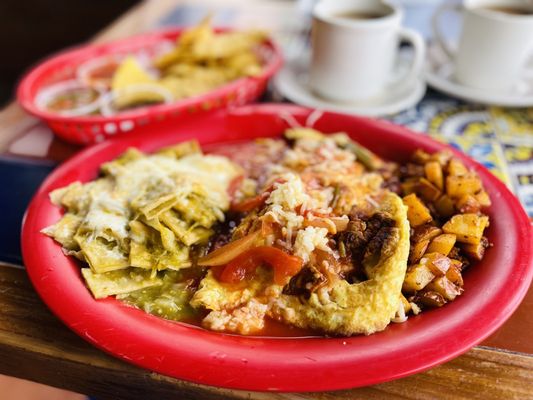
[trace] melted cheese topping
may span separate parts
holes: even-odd
[[[99,291],[107,279],[100,275],[119,270],[148,271],[155,274],[157,270],[186,268],[191,266],[189,248],[193,245],[205,243],[213,233],[213,224],[224,219],[224,213],[229,207],[228,185],[238,175],[242,173],[241,169],[225,157],[205,155],[198,153],[183,155],[169,150],[153,155],[146,156],[137,150],[130,149],[120,157],[102,166],[103,177],[85,184],[76,183],[50,193],[52,201],[67,208],[65,216],[55,225],[44,229],[43,232],[62,244],[65,250],[88,263],[92,273],[85,272],[84,276],[93,293],[117,294],[124,292],[112,289],[116,286],[106,284],[107,289],[103,292]],[[126,281],[147,275],[126,273],[122,276]],[[190,144],[181,149],[195,149],[199,146]]]

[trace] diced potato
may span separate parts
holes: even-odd
[[[422,240],[415,242],[412,245],[410,249],[409,258],[409,263],[412,264],[417,263],[422,257],[426,251],[429,244],[429,239],[425,239],[427,240]]]
[[[432,280],[432,282],[427,285],[425,289],[428,291],[433,291],[438,293],[442,296],[448,301],[453,301],[456,297],[462,293],[462,288],[458,287],[449,280],[444,276]]]
[[[404,182],[401,185],[402,190],[405,195],[408,195],[415,192],[418,185],[418,178],[412,178],[408,179]]]
[[[418,149],[413,153],[412,158],[413,162],[420,164],[424,164],[430,160],[430,154],[429,154],[423,150],[419,149]]]
[[[474,260],[479,261],[483,258],[486,249],[489,245],[488,239],[486,237],[482,237],[479,243],[475,244],[467,243],[469,244],[463,244],[461,247],[466,256]]]
[[[447,256],[455,244],[456,242],[456,236],[453,234],[441,234],[434,238],[429,245],[427,249],[428,253],[436,252]]]
[[[451,265],[451,260],[447,257],[441,254],[437,253],[426,253],[422,258],[419,263],[419,264],[423,265],[427,265],[430,271],[436,276],[444,276]]]
[[[431,161],[425,164],[425,175],[429,182],[430,182],[441,191],[443,190],[444,181],[443,178],[443,173],[441,165],[438,161]]]
[[[416,295],[415,302],[423,305],[429,307],[440,307],[446,304],[446,300],[441,294],[434,291],[426,291]]]
[[[425,172],[424,171],[424,167],[425,166],[416,164],[410,163],[407,164],[401,167],[402,172],[404,176],[409,177],[417,177],[415,178],[423,177]]]
[[[408,208],[408,217],[411,227],[411,244],[409,256],[409,267],[404,280],[402,290],[409,300],[402,297],[404,308],[408,310],[407,302],[412,301],[411,311],[417,305],[428,307],[439,307],[454,299],[462,293],[464,283],[461,271],[468,267],[472,260],[481,260],[488,245],[488,241],[483,235],[485,230],[489,225],[489,217],[480,213],[482,208],[490,206],[491,202],[478,175],[467,168],[463,162],[453,158],[450,152],[430,154],[418,150],[412,157],[412,163],[405,165],[401,171],[401,186],[404,196],[404,203]]]
[[[475,196],[470,194],[466,194],[459,198],[456,203],[456,207],[460,213],[477,213],[481,210],[481,206]]]
[[[410,240],[414,243],[424,240],[431,240],[442,233],[441,229],[435,226],[427,224],[428,225],[422,225],[414,228],[413,233]]]
[[[481,191],[475,194],[474,196],[481,206],[482,207],[488,207],[491,205],[491,201],[489,196],[487,192],[485,190],[481,190]]]
[[[435,208],[440,217],[447,218],[448,218],[455,214],[455,210],[454,203],[452,199],[448,196],[446,195],[442,195],[435,203]]]
[[[451,261],[452,263],[450,267],[446,273],[446,278],[451,281],[451,282],[457,286],[462,287],[464,283],[463,284],[463,279],[462,277],[460,267],[461,269],[461,262],[457,260],[453,259]]]
[[[445,151],[441,151],[437,153],[432,154],[430,157],[430,161],[434,161],[438,162],[441,167],[444,167],[448,163],[452,156],[452,152],[446,150]]]
[[[457,246],[457,242],[456,245],[450,252],[448,256],[451,260],[453,266],[454,265],[461,271],[465,270],[470,264],[469,259],[463,256],[463,251],[458,247]]]
[[[425,178],[420,178],[418,183],[414,191],[424,200],[429,202],[433,202],[437,200],[443,193],[434,185],[430,181]]]
[[[459,214],[452,217],[449,221],[444,224],[443,229],[445,233],[455,234],[457,241],[463,243],[478,244],[481,240],[484,230],[489,224],[489,216],[473,214]]]
[[[422,289],[434,279],[435,275],[431,271],[427,265],[415,264],[409,268],[407,272],[403,283],[402,290],[408,293],[413,293]]]
[[[472,195],[478,192],[482,189],[482,185],[481,181],[478,176],[474,173],[469,173],[459,176],[448,176],[446,179],[446,193],[449,197],[454,198],[460,198],[465,195],[472,194]]]
[[[449,161],[447,171],[448,175],[455,176],[459,176],[464,175],[468,173],[468,169],[466,168],[462,162],[456,159],[453,158]]]
[[[464,267],[463,262],[457,259],[451,258],[451,262],[452,266],[457,268],[459,272],[463,270],[465,266]]]
[[[403,198],[404,204],[408,207],[407,216],[412,228],[432,221],[431,215],[428,209],[420,199],[415,194],[411,194]]]

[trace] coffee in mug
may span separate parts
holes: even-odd
[[[514,15],[522,15],[524,16],[533,15],[533,10],[528,9],[520,6],[515,7],[495,6],[490,6],[486,7],[483,7],[479,9],[484,9],[490,11],[507,14]]]
[[[349,11],[347,12],[342,12],[334,15],[334,17],[344,19],[362,20],[373,19],[381,18],[387,15],[385,14],[373,12],[365,12]]]

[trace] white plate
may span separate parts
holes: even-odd
[[[514,86],[506,92],[485,90],[478,89],[465,86],[454,80],[454,64],[444,53],[437,44],[431,44],[428,49],[425,76],[428,83],[431,87],[448,95],[468,101],[482,104],[515,107],[528,107],[533,106],[533,76],[527,76],[526,74],[518,80]]]
[[[426,89],[426,85],[422,78],[414,83],[412,87],[408,87],[397,90],[388,90],[381,96],[365,102],[349,103],[335,103],[318,96],[309,89],[308,82],[308,73],[309,57],[302,57],[297,59],[287,60],[281,71],[277,74],[274,80],[274,84],[277,91],[286,98],[292,102],[316,109],[336,112],[369,116],[384,116],[394,114],[409,108],[415,105],[421,100],[425,93]]]

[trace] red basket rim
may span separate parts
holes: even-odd
[[[64,49],[47,57],[24,74],[16,89],[16,98],[20,105],[29,113],[46,121],[80,124],[93,123],[103,123],[120,121],[126,119],[135,119],[162,113],[172,112],[181,109],[194,106],[203,102],[216,100],[232,93],[241,86],[245,85],[249,82],[265,81],[271,78],[279,69],[283,62],[282,50],[269,36],[263,43],[273,51],[271,57],[257,76],[241,78],[230,82],[203,94],[165,104],[154,105],[122,112],[109,116],[66,116],[44,110],[35,105],[35,96],[31,92],[36,79],[40,78],[50,65],[88,52],[103,51],[100,55],[111,54],[117,46],[129,44],[141,39],[146,41],[159,39],[163,41],[166,36],[180,35],[188,28],[180,27],[155,30],[150,32],[108,42],[95,44],[84,44]],[[236,29],[218,26],[213,28],[217,32],[235,31]]]

